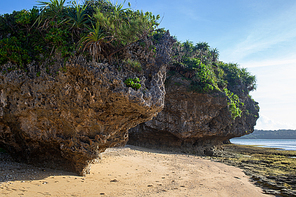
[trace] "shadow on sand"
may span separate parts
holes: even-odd
[[[15,162],[11,156],[7,153],[3,152],[0,152],[0,184],[1,182],[14,181],[22,181],[35,180],[39,180],[52,176],[78,176],[77,174],[65,171],[52,169],[48,168],[44,168],[38,167],[31,165],[28,164]]]

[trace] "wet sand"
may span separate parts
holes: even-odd
[[[95,196],[138,196],[154,196],[169,197],[178,196],[182,197],[189,196],[207,196],[211,197],[220,196],[238,196],[243,197],[270,196],[263,193],[261,188],[255,186],[245,174],[238,168],[204,159],[198,156],[179,154],[132,146],[128,146],[124,148],[115,148],[109,149],[102,154],[102,160],[98,163],[92,165],[90,174],[83,177],[67,172],[34,167],[29,165],[8,161],[0,161],[0,196],[31,196]]]

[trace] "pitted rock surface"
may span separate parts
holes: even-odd
[[[164,83],[166,75],[166,64],[174,39],[167,33],[164,37],[168,42],[156,46],[156,53],[147,57],[148,61],[143,61],[139,58],[143,69],[141,73],[137,73],[124,68],[120,70],[115,66],[107,64],[92,62],[87,62],[83,57],[77,57],[66,63],[57,58],[53,64],[46,62],[40,66],[34,64],[28,65],[26,70],[21,69],[0,73],[0,147],[5,148],[16,160],[40,166],[51,167],[76,172],[83,175],[89,172],[89,165],[96,160],[101,152],[110,147],[125,145],[128,138],[128,130],[143,122],[150,120],[163,109],[165,92]],[[124,79],[139,77],[141,81],[141,87],[138,91],[124,85]],[[1,67],[4,72],[15,65],[8,64]],[[144,51],[138,44],[138,51]],[[135,54],[134,58],[140,57]],[[137,48],[136,44],[132,47]]]
[[[158,114],[155,118],[150,121],[141,124],[134,128],[130,129],[129,134],[129,144],[144,146],[177,147],[186,149],[191,151],[193,150],[197,153],[203,155],[212,155],[216,145],[222,144],[222,142],[234,137],[238,137],[250,133],[254,131],[254,127],[258,118],[258,113],[259,109],[256,102],[249,98],[247,94],[242,91],[242,87],[231,87],[233,92],[239,95],[240,100],[244,103],[242,116],[235,119],[232,118],[231,113],[228,108],[228,98],[225,93],[219,92],[210,94],[196,93],[188,90],[190,82],[177,73],[166,80],[166,87],[165,106],[163,111]]]

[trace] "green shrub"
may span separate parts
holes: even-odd
[[[239,100],[239,97],[235,94],[231,92],[226,88],[224,88],[224,91],[226,95],[229,99],[228,103],[229,109],[231,113],[233,119],[235,119],[237,117],[241,117],[242,112],[243,111],[239,108],[245,104],[243,103]]]
[[[246,87],[248,91],[252,91],[256,89],[256,77],[248,72],[246,68],[238,68],[240,67],[236,64],[228,63],[230,64],[228,64],[221,62],[218,65],[219,67],[223,69],[225,74],[225,78],[231,86],[232,85],[238,85],[242,84]]]
[[[137,77],[133,79],[131,78],[126,79],[124,82],[128,87],[132,87],[133,89],[137,90],[141,88],[140,79]]]
[[[154,31],[152,35],[153,35],[153,38],[155,43],[159,43],[160,40],[166,32],[167,31],[163,28],[159,28],[161,29],[156,29],[158,30]]]
[[[9,61],[15,64],[20,65],[26,64],[31,62],[31,58],[28,51],[22,48],[21,43],[18,39],[19,38],[12,36],[14,37],[7,38],[0,40],[0,65],[4,64],[8,61]]]

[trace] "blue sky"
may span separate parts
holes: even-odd
[[[259,102],[260,110],[260,117],[255,128],[260,129],[296,129],[296,76],[296,0],[290,0],[192,0],[130,0],[132,8],[146,11],[150,11],[163,17],[162,21],[160,26],[170,30],[172,36],[176,36],[178,40],[183,41],[189,40],[195,42],[208,42],[211,47],[216,48],[220,51],[220,60],[227,62],[237,63],[242,67],[247,68],[252,74],[256,75],[258,87],[257,90],[251,93],[253,98]],[[33,0],[0,0],[0,14],[9,13],[14,10],[29,9],[38,3]],[[119,4],[124,1],[118,0]],[[117,1],[111,0],[112,3]]]

